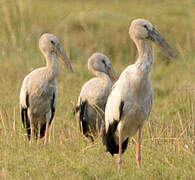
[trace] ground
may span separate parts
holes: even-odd
[[[195,163],[194,152],[195,124],[195,33],[195,4],[194,0],[179,0],[175,1],[165,0],[161,1],[153,0],[96,1],[84,0],[80,1],[60,0],[53,1],[45,0],[41,1],[23,0],[2,0],[0,4],[1,15],[0,20],[0,42],[1,46],[0,55],[0,162],[0,179],[135,179],[148,179],[152,180],[161,179],[173,179],[190,180],[195,179]],[[144,18],[150,20],[166,39],[177,54],[177,60],[169,59],[163,51],[156,46],[151,44],[154,57],[154,63],[151,75],[155,94],[153,107],[150,117],[143,130],[142,154],[142,169],[137,169],[135,155],[136,136],[132,138],[123,157],[124,161],[121,174],[117,173],[117,154],[113,157],[104,150],[100,136],[96,138],[94,144],[81,136],[77,121],[73,115],[73,109],[76,104],[82,84],[93,76],[87,69],[87,59],[94,52],[101,52],[106,54],[111,60],[116,71],[120,74],[124,68],[133,63],[136,58],[136,48],[129,36],[128,31],[130,23],[134,18]],[[57,36],[71,60],[75,73],[69,73],[63,63],[59,61],[60,67],[58,81],[59,95],[57,109],[51,129],[49,145],[43,146],[43,139],[37,144],[30,144],[21,123],[19,103],[19,93],[23,79],[29,72],[38,67],[46,65],[38,46],[38,40],[42,32],[51,32]]]

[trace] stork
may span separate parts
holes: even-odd
[[[153,61],[152,52],[150,47],[145,40],[148,39],[152,41],[167,51],[170,56],[175,57],[175,55],[173,51],[165,40],[160,34],[153,26],[148,20],[140,19],[136,19],[132,21],[130,26],[129,33],[131,38],[134,42],[137,48],[138,52],[138,58],[135,63],[127,67],[121,74],[119,78],[114,85],[110,94],[108,98],[105,110],[105,130],[103,138],[103,141],[106,146],[108,151],[113,155],[115,154],[119,154],[118,165],[118,170],[120,173],[122,162],[122,153],[124,153],[127,147],[128,139],[134,135],[138,130],[138,137],[136,151],[136,159],[138,167],[142,166],[141,165],[141,138],[142,128],[145,122],[148,118],[152,107],[153,97],[153,90],[149,75],[152,68]]]
[[[45,135],[45,139],[44,144],[47,144],[48,140],[49,131],[49,127],[55,114],[58,93],[57,88],[57,84],[56,77],[58,74],[58,63],[57,56],[66,63],[68,69],[72,72],[73,70],[69,59],[66,55],[58,39],[55,35],[49,33],[45,33],[40,36],[39,42],[39,47],[46,60],[46,67],[43,67],[36,69],[30,73],[24,78],[20,93],[20,100],[21,116],[23,124],[27,131],[27,134],[29,138],[30,142],[34,139],[40,138]]]
[[[113,81],[117,81],[117,76],[115,71],[108,57],[101,53],[95,53],[91,55],[91,56],[88,60],[88,68],[96,77],[91,79],[84,84],[81,90],[78,100],[77,107],[76,109],[78,118],[80,122],[80,128],[82,132],[86,137],[90,137],[93,142],[93,138],[94,137],[90,136],[90,132],[97,132],[97,130],[100,130],[101,124],[104,120],[104,113],[106,101],[112,87],[113,83]]]

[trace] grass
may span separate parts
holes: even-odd
[[[195,12],[195,5],[194,0],[162,1],[151,0],[145,1],[127,0],[121,1],[117,0],[109,1],[65,1],[59,0],[53,1],[45,0],[41,1],[23,0],[0,0],[0,7],[1,13],[0,20],[1,24],[0,37],[1,50],[0,55],[0,100],[0,179],[137,179],[166,179],[189,180],[195,179],[194,139],[195,135],[195,70],[195,26],[194,22]],[[72,109],[76,102],[83,83],[92,77],[87,68],[87,58],[95,51],[103,52],[111,59],[116,70],[120,73],[126,67],[134,62],[136,55],[136,49],[128,34],[128,30],[131,20],[140,17],[149,19],[163,35],[178,54],[177,60],[168,60],[161,50],[153,45],[155,62],[151,74],[155,94],[153,108],[149,120],[144,127],[142,149],[143,165],[141,169],[137,169],[135,159],[136,135],[131,141],[124,156],[124,162],[121,174],[117,173],[116,169],[117,155],[113,158],[105,150],[101,143],[101,139],[97,138],[93,144],[80,135],[78,125],[72,113]],[[58,36],[72,62],[75,74],[68,73],[64,65],[60,62],[60,73],[58,79],[59,96],[57,110],[51,131],[50,144],[44,147],[42,141],[38,144],[29,144],[21,122],[19,108],[19,94],[22,81],[26,74],[37,67],[44,66],[45,62],[38,48],[38,40],[41,32],[52,32]]]

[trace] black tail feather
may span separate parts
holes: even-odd
[[[41,126],[40,131],[40,138],[44,137],[45,133],[46,126],[46,122]]]
[[[40,138],[44,137],[46,128],[46,122],[41,126],[40,131]],[[51,112],[51,116],[50,120],[49,125],[50,126],[52,122],[54,116],[55,110],[52,110]]]
[[[106,135],[106,143],[107,151],[111,153],[110,154],[113,156],[114,154],[118,154],[119,152],[119,145],[117,145],[114,139],[114,133],[116,130],[118,123],[119,122],[115,120],[109,127]],[[122,153],[124,153],[127,147],[128,143],[128,138],[126,138],[124,142],[123,140],[122,147]]]
[[[51,117],[49,122],[49,126],[50,126],[54,117],[55,113],[54,100],[55,102],[55,93],[53,93],[53,97],[51,101]],[[40,131],[40,138],[44,137],[45,133],[46,126],[46,122],[41,126]]]
[[[27,108],[21,108],[21,116],[24,128],[26,129],[27,135],[30,140],[31,131],[30,128],[30,121],[29,123]]]
[[[31,131],[30,124],[28,116],[27,108],[22,108],[21,111],[21,115],[24,128],[26,129],[27,135],[30,141]],[[41,128],[40,133],[40,137],[41,139],[44,135],[46,126],[46,123],[44,123]]]
[[[76,112],[77,114],[80,110],[80,106],[77,106],[73,108],[73,115],[76,115]]]
[[[81,106],[77,106],[75,110],[75,112],[79,112],[79,119],[82,125],[82,132],[84,136],[85,134],[85,136],[90,138],[92,142],[93,141],[94,141],[93,137],[89,134],[90,132],[89,125],[86,118],[87,118],[87,109],[88,103],[87,101],[83,101],[80,105]]]
[[[82,124],[82,129],[84,136],[89,130],[88,123],[86,121],[86,110],[87,106],[86,108],[87,104],[87,101],[83,101],[80,106],[80,109],[79,118]]]

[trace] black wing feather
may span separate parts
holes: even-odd
[[[85,134],[85,136],[90,138],[92,142],[93,141],[94,141],[93,137],[89,134],[90,132],[89,125],[87,121],[87,113],[88,101],[86,100],[84,101],[80,104],[80,105],[76,107],[76,112],[79,112],[79,119],[82,125],[82,132],[84,136]]]
[[[124,102],[122,100],[119,108],[119,114],[120,112],[119,117],[119,119],[120,121],[123,113]]]
[[[53,96],[51,102],[51,116],[49,124],[50,126],[51,124],[55,114],[55,109],[54,105],[55,97],[55,93],[53,93]],[[41,127],[40,134],[40,138],[44,137],[45,133],[46,125],[46,121]]]
[[[117,128],[118,124],[121,119],[123,112],[124,103],[122,100],[121,103],[119,107],[119,121],[115,120],[114,120],[112,124],[110,124],[108,130],[106,134],[106,143],[107,151],[108,151],[112,154],[110,155],[118,154],[119,152],[119,146],[120,145],[116,144],[114,137],[114,134]],[[128,143],[128,138],[126,138],[124,142],[123,140],[122,147],[122,153],[124,153],[127,147]]]
[[[26,97],[26,104],[27,108],[25,108],[21,106],[21,116],[23,125],[26,130],[28,138],[30,139],[31,132],[29,119],[28,116],[29,101],[29,96],[27,92]]]

